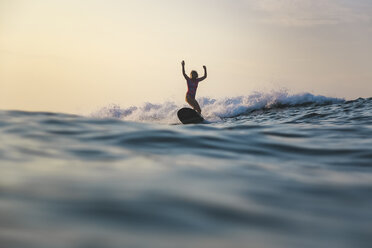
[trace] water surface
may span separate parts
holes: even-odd
[[[49,247],[228,247],[369,247],[372,241],[372,99],[361,99],[346,101],[327,98],[312,98],[299,101],[288,97],[270,105],[258,103],[243,108],[236,105],[239,99],[229,102],[204,101],[205,116],[211,120],[211,124],[191,125],[170,125],[158,120],[161,112],[151,114],[152,122],[148,122],[142,113],[137,121],[126,117],[134,113],[116,109],[109,110],[117,119],[79,116],[54,113],[13,111],[0,111],[0,247]],[[166,112],[172,117],[178,106],[174,106]],[[169,119],[170,124],[178,124],[177,120]],[[218,109],[216,104],[225,106],[224,110]],[[158,112],[165,108],[157,107]]]

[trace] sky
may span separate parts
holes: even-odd
[[[202,66],[207,65],[209,77],[199,85],[198,96],[220,98],[251,94],[256,91],[267,92],[285,89],[292,93],[308,92],[333,97],[352,99],[360,97],[372,97],[372,1],[366,0],[141,0],[0,0],[0,109],[7,110],[47,111],[71,113],[84,113],[112,103],[124,106],[139,105],[145,102],[160,103],[167,101],[184,102],[186,84],[181,72],[181,61],[185,59],[187,73],[193,69],[202,74]]]

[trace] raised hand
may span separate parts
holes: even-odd
[[[204,70],[206,70],[206,66],[204,64],[203,66]]]
[[[181,62],[182,66],[185,66],[185,61],[184,60]]]

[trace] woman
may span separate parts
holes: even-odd
[[[204,70],[204,76],[200,78],[198,78],[198,73],[194,70],[190,72],[190,77],[187,76],[185,72],[185,63],[186,62],[182,61],[182,72],[187,82],[188,90],[186,94],[186,102],[195,110],[200,114],[201,114],[201,109],[196,99],[195,98],[196,93],[199,82],[200,82],[207,78],[207,70],[205,65],[203,66]]]

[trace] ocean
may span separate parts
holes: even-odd
[[[349,101],[342,99],[310,94],[255,93],[251,95],[221,99],[199,98],[207,123],[195,125],[181,125],[176,116],[177,110],[185,105],[172,102],[158,104],[146,103],[138,107],[123,108],[118,105],[109,105],[86,115],[0,110],[0,248],[63,248],[67,247],[90,248],[149,247],[153,248],[220,247],[238,248],[323,247],[371,247],[372,239],[372,98],[361,98]]]

